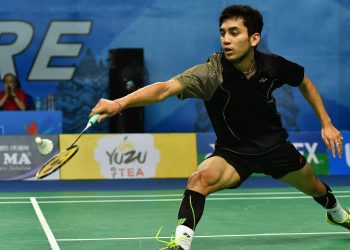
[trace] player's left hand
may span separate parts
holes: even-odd
[[[328,149],[330,149],[334,158],[336,157],[336,150],[339,157],[341,158],[343,151],[343,138],[340,132],[330,123],[329,125],[326,125],[322,127],[321,134],[322,138],[326,145]]]

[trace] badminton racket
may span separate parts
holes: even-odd
[[[84,129],[70,146],[66,149],[58,154],[54,156],[42,165],[40,169],[36,174],[36,178],[41,179],[53,173],[59,169],[71,159],[78,151],[79,147],[76,143],[84,133],[87,130],[96,123],[100,115],[101,114],[95,114],[94,116],[90,118],[85,128]]]

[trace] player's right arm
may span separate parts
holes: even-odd
[[[146,105],[162,101],[171,96],[177,95],[181,93],[183,89],[182,85],[175,79],[170,80],[165,82],[158,82],[148,85],[129,94],[121,98],[113,100],[104,99],[100,99],[96,106],[91,110],[90,117],[99,112],[101,115],[98,120],[99,123],[106,118],[113,116],[125,109],[133,107],[145,106]]]

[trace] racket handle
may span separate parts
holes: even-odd
[[[97,121],[100,116],[100,114],[96,114],[90,118],[88,122],[90,125],[91,123],[91,126],[96,124]]]

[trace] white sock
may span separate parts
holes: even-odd
[[[345,220],[347,215],[347,213],[342,207],[338,201],[337,202],[335,207],[331,209],[327,209],[327,210],[331,215],[333,219],[337,222],[341,222]]]
[[[185,250],[190,250],[192,240],[194,235],[194,231],[190,228],[183,225],[179,225],[176,227],[175,236],[175,241]]]

